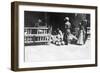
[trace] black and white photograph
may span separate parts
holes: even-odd
[[[91,15],[90,14],[80,13],[66,13],[48,12],[42,12],[28,11],[24,11],[24,36],[25,56],[25,60],[26,62],[43,61],[60,61],[65,60],[63,61],[69,60],[88,59],[90,58],[91,42],[91,35],[90,30],[91,32],[90,25],[90,19]],[[37,48],[34,48],[35,47]]]
[[[11,61],[12,70],[16,71],[33,70],[53,69],[64,68],[84,67],[88,67],[97,66],[97,7],[93,6],[72,5],[62,4],[55,4],[43,3],[19,2],[16,2],[12,3],[12,52],[11,50],[12,56],[12,63]]]

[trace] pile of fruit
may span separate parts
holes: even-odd
[[[64,42],[62,37],[59,35],[52,35],[51,38],[51,43],[61,46],[59,45],[65,45],[65,42]]]

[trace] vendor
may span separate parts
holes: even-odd
[[[40,19],[38,19],[37,24],[36,22],[35,27],[43,26],[43,21]]]

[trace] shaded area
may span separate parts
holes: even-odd
[[[78,27],[80,22],[85,19],[87,19],[88,22],[86,23],[88,23],[87,26],[90,26],[90,14],[86,14],[72,13],[64,13],[50,12],[43,12],[29,11],[25,11],[24,13],[25,19],[24,17],[25,22],[24,20],[25,26],[26,27],[34,27],[37,22],[38,24],[38,20],[41,19],[42,21],[42,26],[45,26],[47,23],[48,26],[52,26],[52,29],[55,30],[58,28],[60,28],[63,32],[64,30],[65,19],[64,21],[65,17],[69,17],[70,20],[69,20],[71,23],[71,30],[72,32],[75,31],[75,27]]]

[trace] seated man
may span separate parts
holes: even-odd
[[[77,37],[70,33],[68,37],[68,38],[70,42],[70,43],[74,43],[75,45],[75,41],[79,40],[77,38]]]

